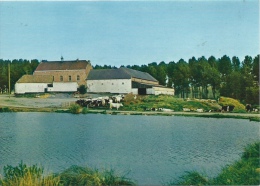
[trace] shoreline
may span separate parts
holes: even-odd
[[[120,110],[100,109],[89,109],[88,108],[87,113],[81,113],[84,114],[100,114],[121,115],[132,115],[153,116],[175,116],[196,117],[217,118],[225,118],[244,119],[248,119],[251,121],[260,121],[260,114],[258,113],[232,113],[210,112],[185,112],[175,111],[171,112],[155,111],[124,111]],[[0,108],[5,108],[8,110],[2,112],[42,112],[63,113],[71,113],[69,109],[65,108],[57,107],[37,107],[15,106],[9,106],[1,105],[0,103]]]
[[[71,104],[72,106],[78,98],[73,98],[66,95],[62,95],[57,94],[55,97],[51,96],[48,98],[42,97],[44,98],[34,98],[16,97],[12,94],[9,98],[9,95],[0,95],[0,113],[3,112],[42,112],[65,113],[72,113],[69,109]],[[174,116],[197,117],[220,118],[231,118],[244,119],[248,119],[252,121],[260,121],[260,113],[249,113],[235,112],[237,113],[231,112],[196,112],[192,111],[188,112],[180,111],[172,111],[168,112],[164,111],[137,111],[129,109],[130,110],[118,110],[114,109],[110,110],[109,108],[101,108],[95,109],[89,108],[91,109],[84,109],[83,108],[84,112],[80,111],[80,113],[85,114],[91,113],[94,114],[100,114],[123,115],[133,115],[154,116],[158,115],[163,116]]]

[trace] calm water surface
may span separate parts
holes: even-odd
[[[189,171],[196,170],[214,177],[219,172],[222,167],[239,159],[244,147],[249,144],[259,139],[259,131],[260,127],[259,123],[246,120],[232,119],[199,118],[195,117],[161,116],[131,116],[94,114],[80,115],[49,113],[0,113],[0,170],[6,164],[17,165],[22,159],[25,164],[42,164],[48,172],[55,172],[63,170],[73,165],[77,165],[84,166],[88,165],[94,168],[112,168],[121,174],[128,173],[127,176],[135,180],[141,185],[157,185],[167,182],[184,174],[185,171]]]

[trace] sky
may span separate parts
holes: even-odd
[[[34,1],[18,2],[0,1],[0,59],[33,59],[53,61],[59,61],[62,55],[65,60],[74,60],[79,59],[91,61],[92,65],[108,65],[120,67],[122,65],[140,65],[163,61],[167,63],[183,59],[187,61],[193,56],[197,58],[203,56],[207,58],[212,55],[219,58],[226,54],[230,57],[236,56],[243,60],[246,55],[254,57],[259,53],[259,1],[255,0],[191,1],[184,1],[58,1],[54,2],[46,1]]]

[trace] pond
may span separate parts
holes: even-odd
[[[28,165],[37,164],[43,165],[47,172],[59,172],[73,165],[87,166],[100,169],[112,169],[121,174],[126,174],[140,185],[156,185],[165,183],[182,175],[187,171],[191,171],[195,170],[212,177],[217,175],[220,171],[222,167],[239,159],[244,147],[249,144],[259,140],[259,132],[260,126],[258,122],[251,122],[247,120],[237,119],[224,119],[192,117],[168,116],[113,115],[93,114],[81,115],[50,113],[0,113],[0,168],[2,172],[4,165],[17,165],[22,161]]]

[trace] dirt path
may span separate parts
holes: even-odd
[[[11,94],[10,99],[8,95],[0,95],[0,106],[9,107],[15,107],[34,108],[48,108],[46,107],[55,108],[60,108],[64,107],[70,103],[74,102],[79,98],[57,98],[53,97],[47,98],[26,98],[22,97],[20,98],[12,95]]]

